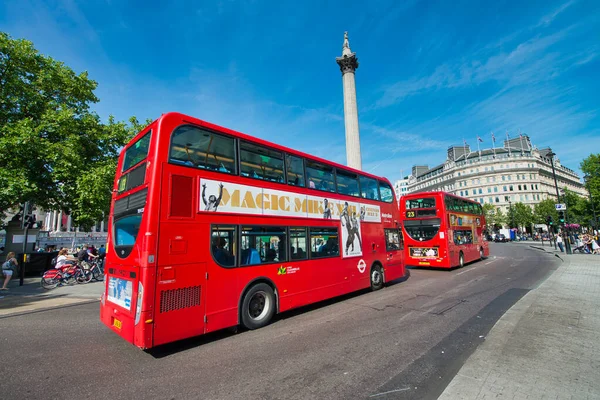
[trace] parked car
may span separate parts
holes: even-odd
[[[508,238],[503,234],[496,234],[494,238],[494,242],[508,242],[511,240]]]

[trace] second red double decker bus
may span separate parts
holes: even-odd
[[[142,349],[240,324],[252,330],[268,324],[274,314],[364,288],[380,289],[384,283],[404,276],[402,232],[393,189],[387,180],[177,113],[170,113],[162,116],[137,135],[123,150],[119,158],[111,208],[105,270],[106,286],[101,305],[101,320],[117,334]]]
[[[461,267],[466,263],[489,256],[489,245],[485,238],[485,220],[482,208],[479,203],[441,191],[435,192],[424,192],[405,195],[400,198],[400,213],[405,234],[405,264],[410,266],[448,268]]]

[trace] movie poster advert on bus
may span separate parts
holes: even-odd
[[[410,247],[409,249],[409,253],[411,257],[420,258],[437,258],[439,255],[439,248],[435,247]]]
[[[323,192],[323,196],[317,196],[307,195],[285,191],[211,180],[201,179],[200,183],[199,212],[225,212],[247,214],[313,218],[335,219],[350,218],[352,224],[352,216],[362,222],[372,222],[377,223],[381,222],[381,214],[379,205],[363,204],[358,202],[339,200],[330,197],[333,193]],[[346,238],[360,241],[360,224],[356,223],[357,227],[352,229],[353,237],[348,231]],[[361,247],[354,245],[354,252]]]
[[[343,258],[359,256],[362,256],[362,242],[361,235],[360,216],[354,211],[349,210],[348,202],[344,202],[344,207],[340,216],[341,230],[341,241],[343,248],[342,254]]]
[[[118,278],[114,277],[110,277],[108,284],[107,296],[107,300],[111,302],[129,310],[131,307],[132,292],[133,286],[132,281]]]
[[[450,217],[450,226],[475,226],[479,227],[481,224],[481,218],[470,215],[456,214],[450,214],[449,219]]]

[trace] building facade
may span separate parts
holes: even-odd
[[[447,159],[444,163],[432,168],[425,165],[414,166],[408,178],[406,193],[441,190],[476,201],[482,204],[493,204],[507,213],[510,205],[519,202],[532,206],[546,199],[557,199],[550,157],[552,151],[548,148],[538,149],[532,145],[528,136],[524,135],[518,138],[504,141],[504,147],[472,151],[469,145],[449,147]],[[581,196],[587,196],[587,192],[576,172],[562,165],[555,154],[553,160],[559,189],[565,188]],[[396,183],[401,186],[402,179]]]

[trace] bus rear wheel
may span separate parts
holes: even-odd
[[[460,268],[464,267],[464,256],[462,252],[462,250],[459,254],[459,266]]]
[[[383,271],[381,267],[381,266],[376,264],[371,268],[370,277],[370,281],[371,289],[374,291],[378,290],[382,288],[384,283],[383,275]]]
[[[264,283],[260,283],[251,287],[246,293],[243,299],[241,313],[241,321],[244,327],[251,330],[260,328],[267,325],[272,318],[275,312],[275,295],[272,288],[268,285]]]

